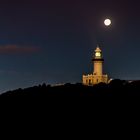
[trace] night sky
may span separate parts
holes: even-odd
[[[91,61],[93,52],[98,43],[101,47],[105,61],[104,66],[104,73],[106,73],[112,78],[129,79],[131,80],[140,79],[140,3],[134,0],[130,1],[118,0],[114,1],[100,0],[32,0],[25,1],[20,0],[5,1],[0,2],[0,92],[18,88],[22,88],[36,85],[44,83],[48,84],[63,83],[68,83],[66,82],[74,83],[82,81],[82,74],[92,73],[92,63]],[[103,23],[105,18],[109,18],[113,21],[111,27],[105,27]]]

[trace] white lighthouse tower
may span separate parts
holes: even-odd
[[[93,68],[94,72],[93,70],[93,75],[96,75],[101,76],[103,72],[103,65],[104,59],[102,57],[102,52],[98,46],[97,47],[95,51],[95,54],[93,56],[93,60],[92,58],[94,68],[93,66]]]
[[[104,60],[102,56],[102,52],[100,48],[99,47],[98,45],[97,48],[96,48],[94,53],[93,56],[92,60],[93,64],[93,74],[83,75],[83,84],[86,85],[94,85],[100,83],[108,83],[108,75],[104,75],[103,72],[103,64]]]

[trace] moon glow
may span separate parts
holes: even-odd
[[[104,22],[105,26],[110,26],[111,24],[111,20],[109,19],[105,19]]]

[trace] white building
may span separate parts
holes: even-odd
[[[83,75],[83,84],[86,85],[94,85],[102,82],[103,83],[108,83],[108,75],[104,75],[103,72],[103,64],[104,60],[102,56],[102,52],[100,48],[99,47],[98,45],[93,55],[92,61],[93,63],[93,74]]]

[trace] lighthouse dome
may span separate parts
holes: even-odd
[[[101,52],[101,50],[98,45],[95,51],[96,52]]]

